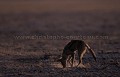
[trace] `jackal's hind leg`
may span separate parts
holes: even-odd
[[[83,51],[79,51],[78,49],[78,52],[79,62],[77,66],[78,67],[79,66],[85,68],[85,67],[82,62],[82,59],[86,51],[86,47]]]

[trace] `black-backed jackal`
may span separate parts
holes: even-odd
[[[71,40],[64,48],[62,55],[62,58],[57,61],[60,61],[64,69],[66,67],[66,63],[68,60],[71,65],[72,68],[73,66],[74,58],[75,56],[74,55],[75,53],[73,52],[77,50],[78,52],[78,54],[79,62],[77,66],[80,66],[78,65],[82,64],[82,60],[83,56],[86,52],[86,49],[88,49],[91,53],[95,61],[96,61],[96,57],[95,53],[90,47],[90,46],[83,41],[81,40]],[[70,62],[71,59],[71,64]]]

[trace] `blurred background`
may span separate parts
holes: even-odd
[[[74,39],[83,39],[83,40],[92,42],[92,40],[95,44],[95,41],[103,41],[107,42],[111,40],[117,41],[118,42],[120,34],[120,9],[120,4],[119,6],[120,1],[118,0],[0,0],[0,34],[1,41],[6,40],[4,41],[11,39],[12,40],[17,39],[26,39],[22,36],[46,36],[46,35],[53,36],[83,36],[80,38],[71,38]],[[89,36],[94,36],[95,38],[89,38]],[[68,40],[68,41],[72,39],[70,38],[66,39]],[[44,38],[38,40],[45,40]],[[87,38],[83,38],[84,35]],[[104,38],[105,35],[108,38]],[[51,39],[54,41],[55,41],[55,39]],[[96,36],[98,36],[98,38],[95,37]],[[60,38],[60,40],[64,40],[62,39]],[[99,37],[102,36],[103,36],[103,37]],[[88,39],[87,37],[88,35]]]
[[[118,0],[0,0],[0,31],[5,32],[11,31],[15,32],[16,31],[22,33],[27,32],[25,33],[29,33],[31,31],[36,32],[40,32],[45,31],[49,33],[51,31],[53,31],[53,33],[66,32],[66,33],[73,32],[77,32],[81,34],[84,33],[89,33],[93,34],[97,32],[103,33],[110,33],[117,34],[119,30],[119,25],[120,17],[119,13],[120,5],[119,6],[120,1]]]
[[[44,40],[48,41],[52,39],[52,41],[58,40],[59,39],[54,39],[53,36],[80,36],[80,38],[64,38],[69,41],[69,40],[74,39],[81,39],[90,42],[97,43],[94,41],[100,41],[99,44],[100,45],[104,45],[100,42],[103,41],[105,44],[111,42],[111,40],[118,44],[119,46],[120,26],[120,4],[119,6],[120,1],[118,0],[0,0],[0,37],[1,41],[3,41],[7,42],[11,40],[17,40],[17,41],[21,39],[23,40],[26,39],[26,36],[29,36],[28,39],[32,39],[31,35],[32,36],[46,36],[48,35],[52,37],[51,39],[41,38],[38,40]],[[95,36],[92,38],[88,37],[90,36]],[[101,47],[102,46],[98,46],[99,50]],[[63,40],[61,37],[59,40]],[[37,40],[36,38],[33,39]],[[106,36],[108,37],[103,37]],[[61,43],[61,45],[60,48],[62,45]],[[107,49],[107,44],[106,47]],[[97,35],[97,39],[96,37]]]
[[[72,11],[70,12],[86,11],[90,11],[94,10],[92,11],[98,10],[103,11],[118,10],[120,9],[119,0],[0,0],[0,8],[1,12],[38,12],[36,13],[40,12],[38,13],[43,12],[68,12]]]

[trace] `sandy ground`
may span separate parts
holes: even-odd
[[[12,13],[0,14],[0,76],[3,77],[120,77],[120,45],[120,40],[119,42],[120,36],[120,30],[119,32],[120,26],[120,13],[118,12],[90,12],[64,13],[60,13],[54,12],[56,13]],[[71,39],[81,39],[86,41],[96,53],[97,57],[97,62],[94,61],[90,53],[89,52],[84,56],[83,61],[83,62],[86,67],[86,69],[78,67],[73,67],[69,67],[69,63],[67,68],[63,69],[60,63],[56,61],[61,55],[62,51],[64,47]],[[82,37],[73,38],[65,37],[68,36],[80,36]],[[65,38],[53,38],[53,36],[62,36]],[[41,38],[34,38],[31,36],[41,36]],[[77,64],[77,56],[75,62],[74,66]],[[90,36],[92,36],[95,38],[90,38]],[[50,37],[46,38],[44,38],[48,36]],[[107,36],[108,37],[103,37],[103,36]]]

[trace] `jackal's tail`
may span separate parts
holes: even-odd
[[[94,51],[92,50],[88,44],[85,44],[85,45],[87,48],[91,53],[95,61],[96,61],[96,55]]]

